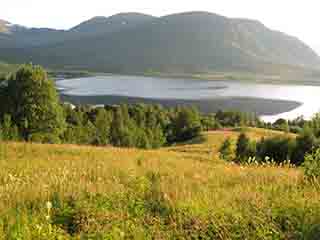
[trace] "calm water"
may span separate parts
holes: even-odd
[[[210,99],[238,97],[255,98],[279,100],[302,102],[301,106],[289,112],[284,112],[280,114],[271,116],[261,116],[266,121],[273,121],[279,118],[293,119],[302,115],[306,118],[310,118],[315,113],[320,111],[320,86],[284,85],[261,84],[240,82],[192,80],[188,79],[176,79],[148,77],[124,76],[111,75],[109,76],[84,78],[64,80],[57,82],[57,87],[64,90],[64,94],[82,96],[103,96],[107,95],[116,96],[122,96],[161,99],[199,100],[204,99]]]

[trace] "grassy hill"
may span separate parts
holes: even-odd
[[[0,61],[0,74],[6,74],[14,71],[17,67],[17,65],[9,64],[5,63]]]
[[[320,227],[320,195],[318,187],[305,182],[301,169],[271,166],[241,166],[225,163],[218,159],[217,150],[223,140],[228,136],[235,139],[239,132],[227,129],[223,131],[204,133],[203,138],[198,141],[185,145],[149,151],[130,149],[84,147],[71,145],[43,145],[19,143],[0,143],[0,239],[225,239],[319,239]],[[257,129],[246,129],[247,133],[253,138],[273,136],[284,133]]]

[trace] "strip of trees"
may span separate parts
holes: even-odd
[[[279,164],[290,163],[299,166],[303,164],[305,160],[305,156],[314,152],[320,147],[320,141],[314,134],[310,128],[305,127],[303,132],[295,138],[285,135],[281,135],[269,138],[263,138],[258,141],[251,140],[244,132],[240,134],[235,144],[235,149],[230,139],[225,140],[220,149],[220,154],[221,158],[227,161],[232,161],[240,164],[249,163],[253,160],[258,163],[263,163],[272,162]]]
[[[107,106],[98,108],[91,106],[78,106],[74,108],[69,104],[62,104],[59,100],[53,81],[49,79],[47,74],[41,66],[25,65],[8,77],[0,79],[0,137],[4,140],[19,140],[46,143],[62,143],[108,145],[123,147],[156,148],[178,142],[186,141],[198,136],[203,129],[215,129],[220,126],[213,116],[203,116],[194,108],[179,107],[170,109],[165,109],[160,106],[139,104],[130,106],[124,104],[119,106]]]
[[[215,114],[203,115],[197,109],[190,107],[164,108],[159,105],[147,105],[143,104],[96,107],[90,106],[73,106],[69,104],[64,104],[60,102],[54,83],[42,67],[29,64],[21,67],[15,72],[6,77],[1,77],[0,82],[0,138],[7,141],[14,140],[30,141],[45,143],[62,143],[103,145],[111,145],[122,147],[155,148],[189,140],[199,136],[202,130],[214,130],[223,127],[255,126],[259,127],[280,129],[290,131],[299,130],[300,136],[295,140],[284,138],[263,139],[259,142],[253,142],[245,136],[241,135],[237,144],[236,161],[242,161],[254,155],[260,162],[269,157],[276,161],[290,160],[297,165],[301,164],[304,155],[319,144],[317,140],[320,136],[320,115],[316,115],[311,121],[307,121],[302,118],[290,122],[281,119],[273,124],[267,124],[263,122],[254,114],[231,111],[219,111]],[[225,142],[221,153],[230,160],[230,142]]]

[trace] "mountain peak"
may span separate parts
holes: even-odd
[[[217,14],[203,11],[191,11],[164,16],[160,18],[134,12],[125,12],[108,17],[98,16],[90,19],[67,31],[37,31],[30,29],[23,31],[17,31],[15,25],[10,28],[11,37],[0,38],[1,55],[13,60],[17,56],[21,57],[21,48],[25,47],[28,51],[25,55],[25,59],[51,66],[58,62],[63,66],[77,66],[96,71],[117,72],[143,72],[147,69],[152,69],[156,71],[181,72],[239,71],[265,72],[264,68],[266,63],[271,63],[277,66],[288,65],[302,66],[314,68],[320,65],[320,58],[315,52],[298,39],[267,28],[259,21],[247,19],[228,18]],[[3,28],[7,29],[8,22],[2,21]],[[36,45],[41,47],[35,48],[28,47]],[[16,52],[11,49],[18,46]]]
[[[141,13],[137,12],[121,12],[123,13],[119,13],[111,16],[108,18],[154,18],[154,16]]]
[[[123,25],[128,25],[133,26],[149,21],[155,18],[153,16],[140,13],[132,12],[128,12],[126,13],[120,13],[109,17],[97,16],[86,21],[82,23],[71,29],[71,31],[81,33],[79,34],[98,33],[103,33],[112,32],[120,30],[126,26]]]

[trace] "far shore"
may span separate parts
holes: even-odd
[[[123,76],[150,77],[164,78],[183,79],[210,81],[220,81],[241,82],[261,84],[288,85],[295,85],[316,86],[320,86],[320,78],[300,76],[296,76],[291,78],[286,77],[282,77],[275,75],[269,75],[246,73],[236,73],[220,72],[209,74],[186,74],[154,73],[115,73],[97,72],[75,71],[53,71],[52,74],[59,73],[66,73],[65,77],[60,77],[56,78],[54,77],[56,81],[66,80],[68,79],[101,76]]]
[[[208,99],[195,100],[171,99],[158,99],[144,98],[121,96],[113,96],[109,95],[103,96],[86,96],[66,95],[61,92],[61,97],[62,101],[71,103],[75,105],[81,104],[98,105],[117,105],[122,103],[131,104],[143,103],[148,104],[159,104],[165,107],[186,106],[194,106],[204,113],[213,113],[219,110],[235,110],[237,111],[254,113],[259,116],[266,115],[276,115],[285,112],[291,111],[302,105],[301,103],[293,101],[275,100],[270,99],[254,98],[232,97]]]

